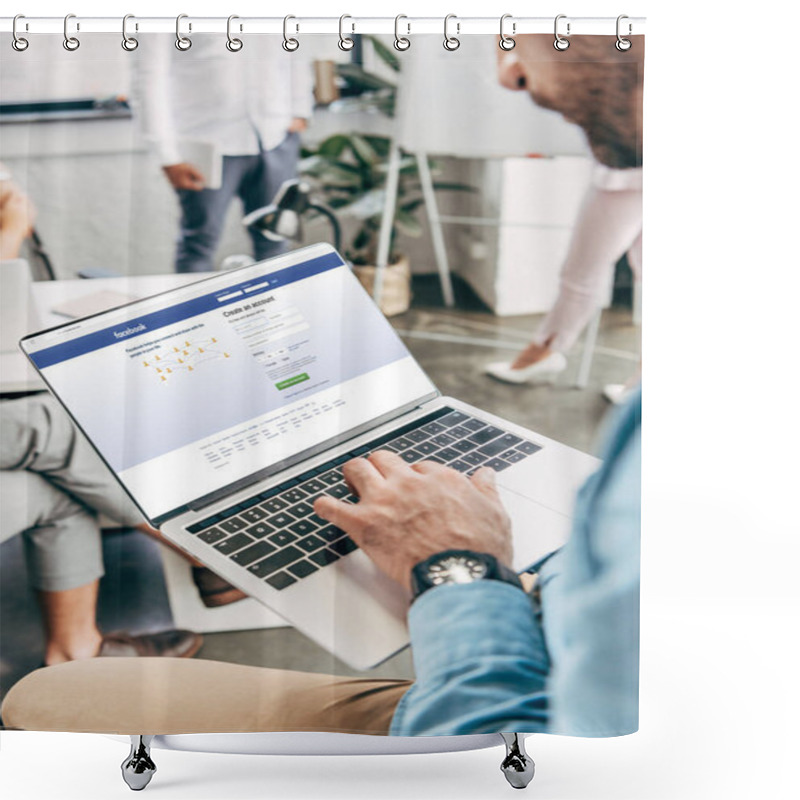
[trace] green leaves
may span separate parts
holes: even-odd
[[[354,263],[374,264],[377,257],[377,246],[386,197],[386,183],[391,143],[390,137],[369,134],[351,133],[347,134],[339,133],[327,138],[301,162],[301,173],[314,180],[329,205],[343,215],[359,220],[359,226],[345,252]],[[424,202],[419,179],[419,168],[416,156],[404,153],[400,160],[395,214],[390,235],[392,251],[399,235],[417,238],[424,232],[418,215]],[[456,182],[434,181],[434,189],[444,191],[474,191],[473,187]],[[428,162],[433,172],[441,171],[435,162]]]
[[[389,48],[379,39],[375,36],[367,36],[366,38],[371,42],[377,56],[390,68],[396,72],[400,72],[400,62],[394,51]]]
[[[349,144],[349,137],[344,134],[336,134],[331,136],[322,142],[319,147],[317,153],[321,157],[327,159],[338,159]]]
[[[422,233],[422,227],[418,219],[411,213],[401,208],[397,208],[395,214],[395,218],[394,222],[395,226],[401,233],[414,238],[420,237]]]
[[[366,71],[359,65],[351,63],[339,63],[336,67],[337,73],[342,77],[354,88],[364,91],[376,91],[389,89],[393,90],[397,89],[394,84],[372,73]]]
[[[370,167],[379,164],[380,158],[366,138],[354,133],[350,137],[349,146],[355,157],[363,164]]]

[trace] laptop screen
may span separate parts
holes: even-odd
[[[217,276],[25,339],[23,345],[44,378],[149,519],[155,520],[277,465],[431,395],[437,391],[338,254],[330,246],[319,245]]]

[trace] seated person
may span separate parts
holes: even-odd
[[[408,588],[428,560],[458,549],[501,567],[493,576],[431,586],[419,582],[408,616],[416,681],[355,679],[196,660],[93,660],[34,672],[12,688],[1,710],[6,724],[24,729],[149,734],[244,731],[321,731],[405,735],[428,735],[544,731],[591,736],[621,735],[637,729],[641,417],[641,393],[637,390],[617,412],[602,454],[604,463],[578,494],[571,538],[562,550],[537,566],[536,585],[530,595],[510,572],[512,557],[509,521],[496,491],[493,471],[483,468],[471,478],[431,461],[410,465],[386,450],[345,464],[342,471],[361,501],[353,506],[326,496],[315,500],[315,513],[344,529],[387,575]],[[597,157],[641,146],[641,88],[629,76],[641,74],[638,64],[613,50],[613,37],[575,37],[568,51],[555,53],[550,36],[522,36],[513,52],[516,87],[528,89],[538,102],[562,111],[584,127]],[[605,103],[610,91],[630,105],[629,125],[620,123],[618,106]],[[150,704],[139,701],[156,686],[164,688]],[[136,692],[119,692],[120,685],[140,687]]]
[[[98,511],[121,523],[158,535],[143,523],[142,517],[53,398],[43,393],[28,398],[0,401],[0,503],[2,507],[0,541],[22,533],[31,584],[38,592],[46,629],[45,665],[95,656],[191,656],[199,650],[203,639],[191,631],[175,630],[137,636],[120,633],[102,635],[95,622],[99,579],[103,574],[101,535],[97,520]],[[24,193],[10,180],[0,164],[0,262],[17,259],[24,242],[31,232],[36,210]],[[217,605],[239,599],[245,595],[198,565],[193,573],[207,605]]]
[[[108,474],[52,396],[44,394],[0,403],[0,502],[2,506],[1,539],[23,533],[30,583],[38,592],[46,630],[45,665],[98,656],[193,656],[203,643],[200,636],[189,631],[175,630],[137,636],[120,633],[102,635],[95,622],[99,579],[104,574],[101,535],[97,519],[98,511],[130,527],[140,525],[143,519]]]

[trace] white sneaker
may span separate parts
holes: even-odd
[[[614,405],[620,405],[626,400],[630,392],[630,387],[625,384],[608,384],[604,386],[602,394],[605,399]]]
[[[503,382],[514,384],[524,384],[535,380],[541,382],[553,379],[567,367],[567,359],[561,352],[554,352],[545,358],[527,367],[516,369],[511,368],[511,362],[494,362],[484,366],[484,372],[494,378]]]

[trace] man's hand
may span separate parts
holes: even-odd
[[[35,208],[25,194],[14,184],[9,181],[2,181],[2,188],[0,192],[0,260],[13,259],[18,257],[23,242],[32,232],[36,214]]]
[[[470,479],[456,471],[433,462],[422,462],[410,466],[394,453],[380,450],[366,459],[360,458],[349,461],[343,467],[344,477],[360,498],[359,504],[348,504],[328,496],[319,497],[313,506],[317,514],[346,531],[383,572],[408,589],[412,567],[429,556],[450,549],[465,549],[493,555],[503,564],[510,566],[512,559],[511,526],[496,489],[494,471],[482,468]]]
[[[302,133],[307,129],[308,123],[306,119],[300,117],[296,117],[291,120],[288,130],[289,133]]]
[[[198,191],[203,189],[205,185],[205,178],[198,168],[189,163],[184,162],[172,165],[164,166],[163,170],[171,184],[176,190],[185,189],[183,190]]]

